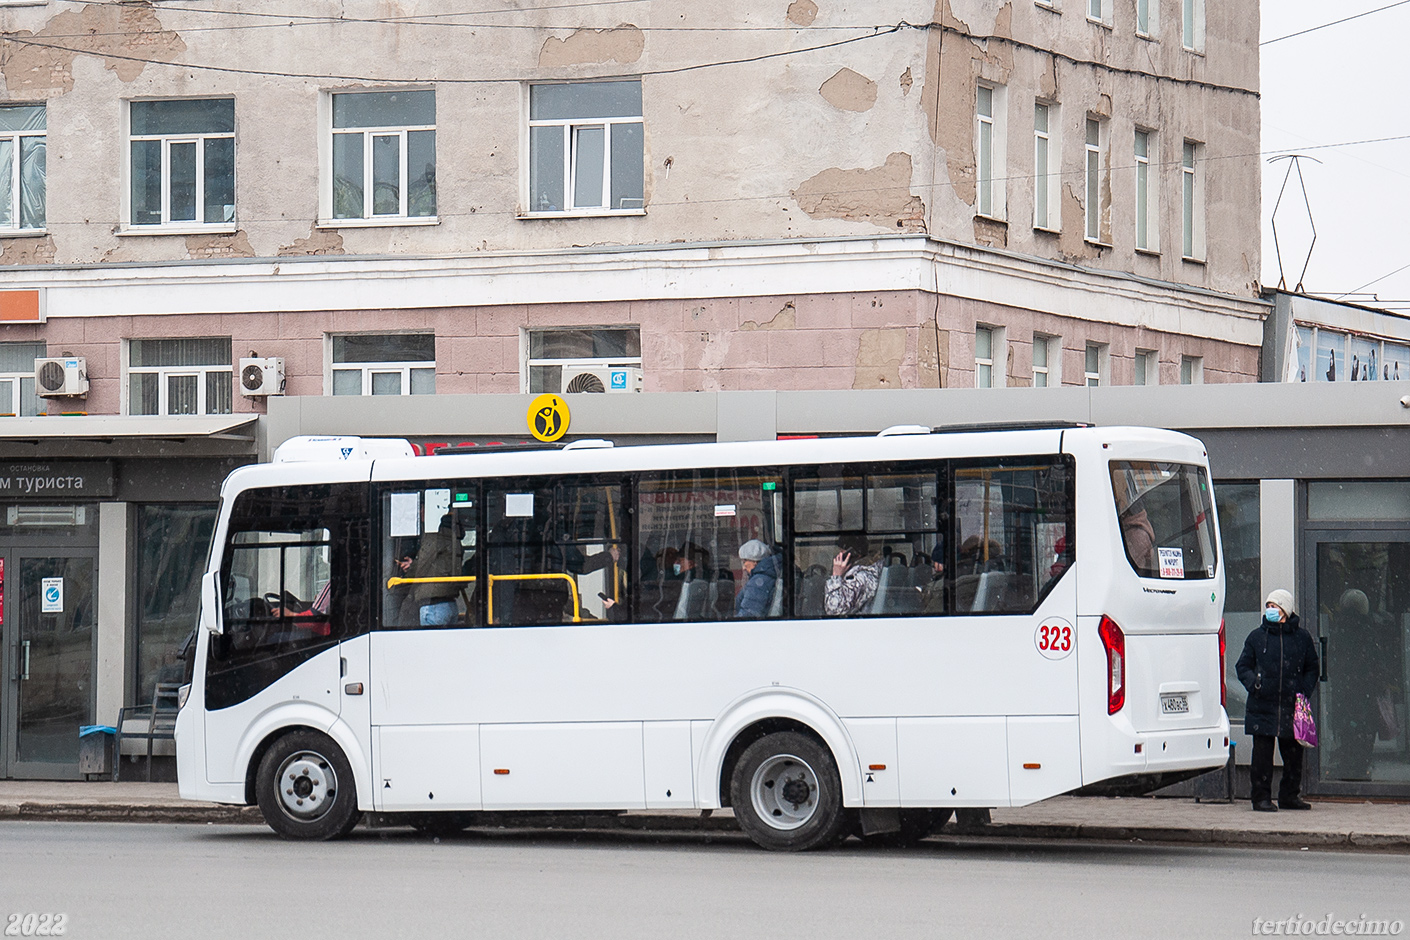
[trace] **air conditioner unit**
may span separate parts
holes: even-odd
[[[86,369],[86,359],[82,357],[61,357],[35,359],[35,373],[36,393],[42,397],[86,397],[89,387]]]
[[[241,394],[251,397],[282,395],[285,388],[284,361],[282,357],[269,357],[265,358],[243,358],[239,360],[239,381]]]
[[[585,367],[563,366],[561,393],[641,392],[643,387],[643,373],[641,367]]]

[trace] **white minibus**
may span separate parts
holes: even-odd
[[[405,442],[293,439],[268,464],[238,469],[225,481],[176,734],[180,793],[188,799],[259,806],[270,827],[286,838],[341,837],[367,812],[432,830],[470,826],[480,811],[732,810],[740,828],[765,849],[822,848],[854,834],[895,843],[922,838],[959,808],[1016,807],[1070,792],[1144,792],[1226,764],[1229,727],[1224,705],[1223,574],[1207,456],[1196,438],[1157,429],[1079,426],[960,431],[906,426],[873,437],[622,447],[586,440],[555,448],[414,456]]]

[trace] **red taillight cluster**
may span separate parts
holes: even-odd
[[[1226,637],[1225,622],[1222,618],[1218,634],[1219,665],[1221,698],[1221,707],[1227,707],[1226,654]]]
[[[1104,615],[1099,624],[1098,633],[1105,649],[1108,663],[1108,714],[1116,714],[1125,704],[1125,638],[1121,628],[1109,617]]]

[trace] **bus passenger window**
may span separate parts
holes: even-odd
[[[638,521],[641,543],[636,563],[638,574],[638,622],[753,620],[781,618],[783,611],[783,559],[780,539],[783,498],[781,474],[767,471],[706,470],[643,474],[638,487]]]
[[[396,484],[382,496],[383,543],[381,552],[382,596],[381,628],[385,629],[414,629],[478,625],[476,560],[478,483],[452,482],[414,488]]]
[[[908,616],[946,613],[949,604],[945,578],[945,550],[941,521],[948,517],[939,500],[938,474],[932,469],[893,473],[863,473],[856,467],[818,467],[816,476],[796,477],[794,487],[795,615],[802,618],[848,616]]]
[[[1071,564],[1075,542],[1071,469],[1066,462],[1052,462],[1052,458],[1012,458],[986,466],[966,466],[955,470],[956,553],[954,579],[954,606],[958,613],[1019,613],[1032,611]]]
[[[1169,579],[1206,579],[1214,577],[1217,562],[1210,489],[1205,471],[1199,466],[1151,461],[1111,461],[1110,468],[1113,493],[1126,555],[1133,569],[1142,577]]]
[[[486,544],[489,624],[521,626],[626,621],[630,610],[627,567],[629,523],[623,509],[622,487],[616,484],[566,483],[545,486],[540,478],[488,490]]]

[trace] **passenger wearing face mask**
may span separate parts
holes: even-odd
[[[1245,715],[1245,729],[1253,738],[1250,773],[1252,807],[1255,811],[1304,810],[1312,808],[1300,795],[1303,746],[1294,738],[1293,719],[1297,694],[1311,696],[1320,672],[1316,644],[1299,622],[1290,592],[1279,589],[1268,594],[1262,624],[1250,633],[1235,667],[1239,679],[1248,693]],[[1284,763],[1276,808],[1271,800],[1274,740]]]

